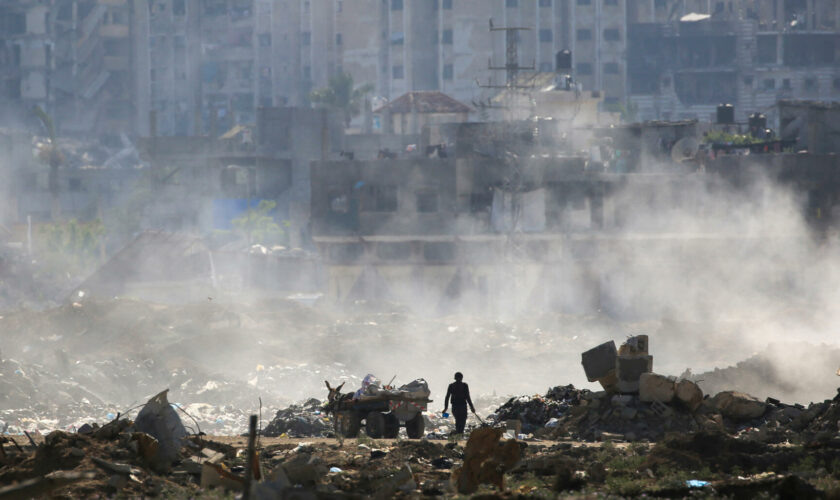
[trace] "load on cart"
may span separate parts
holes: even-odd
[[[325,380],[329,392],[326,411],[333,414],[336,435],[349,438],[356,437],[364,424],[367,436],[375,439],[382,438],[394,438],[398,437],[400,427],[405,427],[408,438],[417,439],[424,436],[425,424],[423,413],[430,402],[428,385],[424,379],[417,379],[398,388],[382,384],[375,376],[368,374],[363,380],[361,388],[353,393],[341,394],[343,383],[334,388]]]

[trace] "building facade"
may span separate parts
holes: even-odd
[[[133,4],[126,0],[99,1],[95,0],[9,0],[0,4],[0,98],[3,110],[1,118],[9,124],[31,123],[33,106],[39,106],[51,116],[59,132],[64,134],[103,133],[118,131],[131,133],[135,131],[133,104],[137,94],[132,76],[134,65],[131,24]]]

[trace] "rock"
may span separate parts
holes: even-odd
[[[695,411],[701,404],[703,400],[703,393],[697,384],[687,379],[683,379],[676,384],[675,391],[676,399],[685,406],[692,411]]]
[[[501,446],[499,441],[503,433],[502,429],[486,427],[474,430],[469,437],[465,450],[465,454],[463,466],[452,470],[452,481],[459,493],[470,494],[475,492],[480,484],[491,484],[497,486],[500,490],[504,490],[504,473],[514,467],[519,461],[521,457],[521,448],[515,440],[508,440]]]
[[[765,412],[767,406],[766,403],[750,395],[734,391],[725,391],[719,393],[712,398],[712,403],[724,416],[737,421],[749,420],[761,417]]]
[[[673,380],[665,376],[652,373],[641,373],[639,380],[639,399],[644,402],[648,402],[659,401],[663,403],[669,403],[673,400],[675,393],[675,384]]]

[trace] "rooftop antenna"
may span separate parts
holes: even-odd
[[[524,27],[498,27],[494,25],[492,17],[489,20],[489,28],[490,32],[505,32],[506,49],[505,66],[494,66],[490,57],[488,60],[488,69],[492,71],[505,71],[505,85],[494,84],[488,79],[488,84],[481,84],[476,78],[476,82],[479,87],[485,89],[501,89],[505,91],[504,99],[505,103],[501,108],[511,109],[513,106],[512,100],[514,91],[519,90],[533,90],[535,85],[533,81],[525,83],[519,81],[519,72],[525,70],[535,71],[535,61],[532,61],[531,66],[520,66],[518,59],[518,39],[520,31],[530,31],[532,28]],[[488,98],[488,108],[494,107]]]
[[[504,66],[493,66],[491,61],[488,62],[488,69],[493,70],[502,70],[506,72],[506,84],[516,86],[517,75],[520,70],[535,70],[535,62],[530,66],[520,66],[518,60],[518,31],[530,31],[532,28],[524,27],[498,27],[494,26],[492,18],[489,21],[489,27],[490,33],[500,31],[505,32],[506,40],[506,57]]]

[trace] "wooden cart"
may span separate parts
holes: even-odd
[[[412,398],[400,395],[382,395],[357,399],[343,399],[329,404],[328,409],[334,416],[334,426],[336,434],[348,438],[356,437],[364,423],[366,434],[372,438],[397,438],[400,427],[405,427],[408,437],[412,439],[418,439],[424,437],[425,425],[423,414],[431,400],[424,398]]]

